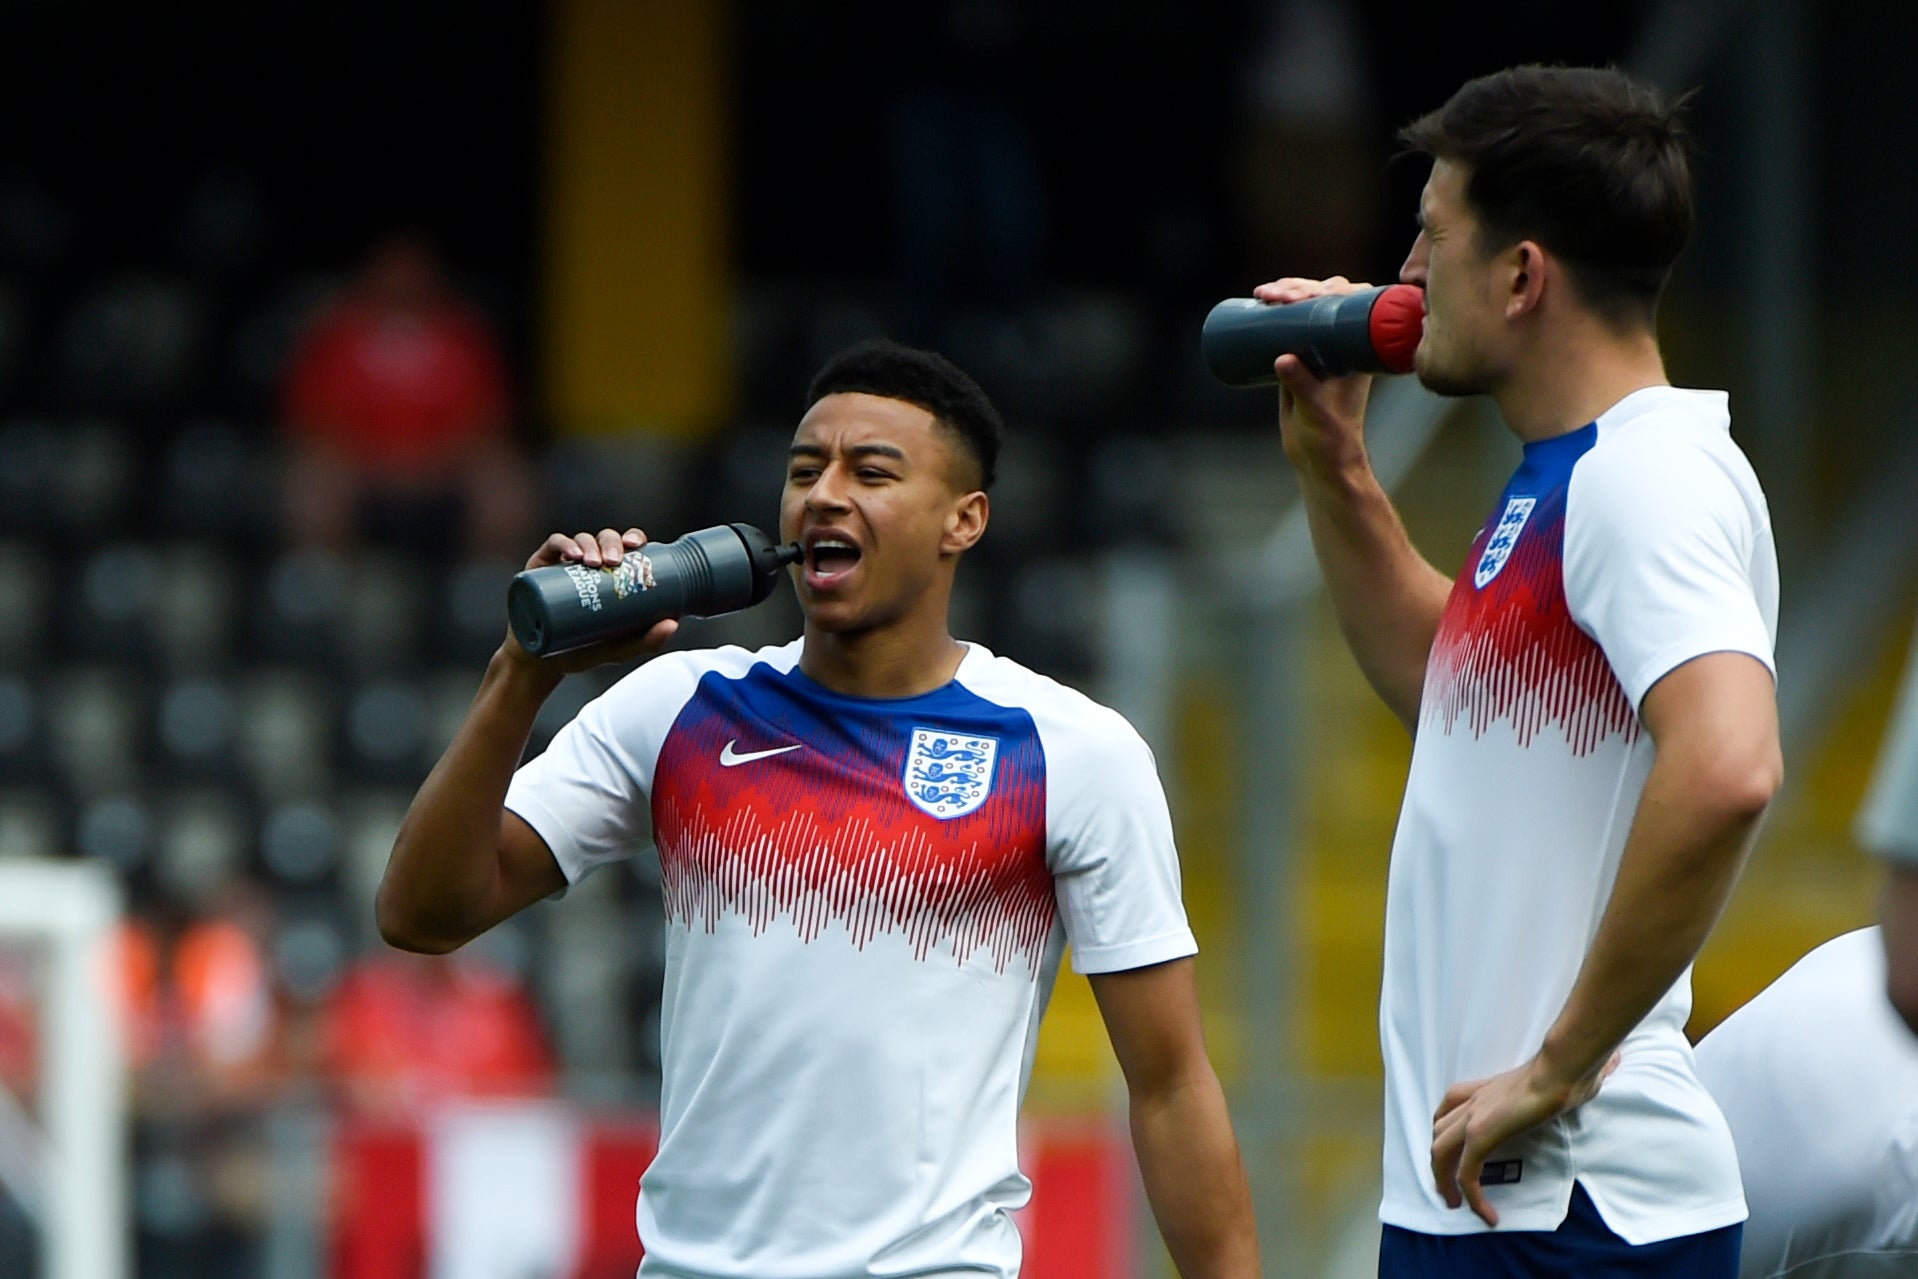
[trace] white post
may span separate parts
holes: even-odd
[[[122,906],[119,888],[109,868],[92,862],[22,861],[0,864],[0,933],[45,943],[49,953],[42,996],[41,1117],[46,1136],[41,1202],[46,1279],[124,1279],[128,1277],[125,1076],[112,990],[108,946]]]

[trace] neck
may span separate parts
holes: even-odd
[[[922,626],[890,625],[857,632],[829,632],[807,623],[799,666],[804,675],[830,690],[850,696],[877,698],[904,698],[931,692],[952,680],[967,651],[948,631],[943,615]]]
[[[1536,442],[1580,429],[1633,392],[1648,387],[1669,385],[1655,334],[1649,329],[1620,334],[1593,316],[1581,315],[1572,323],[1560,325],[1550,337],[1542,335],[1511,377],[1493,395],[1508,426],[1524,443]]]

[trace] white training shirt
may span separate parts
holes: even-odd
[[[1427,1234],[1465,1234],[1491,1229],[1467,1207],[1446,1208],[1429,1169],[1434,1114],[1449,1086],[1519,1067],[1536,1053],[1565,1003],[1609,897],[1654,751],[1636,712],[1651,685],[1680,664],[1710,652],[1743,652],[1771,666],[1778,600],[1775,555],[1764,498],[1747,460],[1731,440],[1725,395],[1660,387],[1636,391],[1581,430],[1525,446],[1524,459],[1472,547],[1444,611],[1425,673],[1421,713],[1388,882],[1381,1030],[1386,1079],[1383,1222]],[[1592,1101],[1493,1152],[1481,1181],[1506,1230],[1553,1230],[1564,1220],[1574,1179],[1584,1185],[1608,1227],[1634,1245],[1719,1228],[1744,1217],[1735,1155],[1722,1118],[1696,1079],[1683,1029],[1691,1003],[1688,971],[1622,1044],[1623,1062]]]
[[[1040,1021],[1066,942],[1081,973],[1128,970],[1193,954],[1168,812],[1149,749],[1118,713],[974,645],[949,685],[919,697],[880,701],[834,694],[800,673],[798,642],[753,653],[737,648],[663,654],[596,699],[514,778],[505,803],[545,839],[569,882],[654,840],[659,850],[667,924],[660,1146],[638,1198],[643,1275],[690,1279],[852,1279],[865,1276],[1014,1276],[1021,1245],[1010,1216],[1030,1195],[1016,1158],[1016,1122]]]
[[[1918,1274],[1918,1040],[1897,1017],[1886,996],[1885,953],[1880,929],[1866,927],[1822,944],[1705,1037],[1696,1048],[1698,1074],[1724,1112],[1737,1146],[1750,1212],[1743,1234],[1740,1279],[1890,1279]]]

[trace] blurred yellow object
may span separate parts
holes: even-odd
[[[552,8],[551,94],[546,152],[544,382],[548,413],[561,433],[604,434],[642,429],[690,439],[716,428],[729,408],[728,302],[730,277],[727,139],[724,117],[726,50],[723,6],[710,0],[562,0]]]

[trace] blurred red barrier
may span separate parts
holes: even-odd
[[[333,1194],[330,1209],[329,1250],[331,1279],[423,1279],[444,1256],[442,1235],[459,1228],[446,1220],[464,1210],[433,1185],[436,1143],[447,1139],[436,1119],[407,1124],[347,1119],[336,1130],[332,1145]],[[1133,1194],[1130,1149],[1123,1136],[1096,1120],[1029,1122],[1022,1139],[1024,1165],[1035,1186],[1032,1202],[1017,1217],[1026,1245],[1023,1279],[1113,1279],[1133,1273]],[[650,1117],[573,1117],[546,1103],[495,1103],[475,1113],[507,1119],[529,1114],[540,1117],[534,1140],[561,1145],[560,1157],[576,1161],[577,1182],[544,1187],[562,1198],[557,1238],[549,1231],[546,1242],[573,1257],[570,1279],[632,1279],[641,1254],[633,1222],[637,1183],[657,1147],[657,1129]],[[552,1216],[522,1197],[516,1204],[549,1224]],[[482,1202],[469,1211],[485,1214],[490,1207]],[[504,1140],[526,1142],[523,1131]]]

